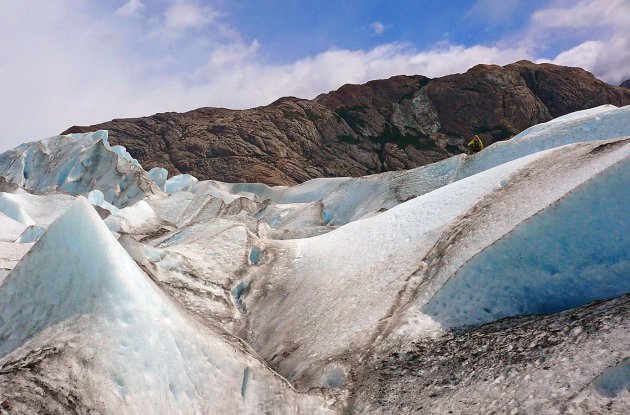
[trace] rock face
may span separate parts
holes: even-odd
[[[624,81],[618,86],[630,89],[630,79],[628,79]]]
[[[92,126],[73,126],[63,134],[108,129],[111,143],[123,145],[145,168],[164,167],[172,174],[189,173],[201,179],[212,179],[229,182],[260,182],[272,185],[292,185],[315,177],[358,176],[385,171],[415,168],[466,151],[466,144],[474,134],[480,135],[486,145],[509,138],[528,127],[574,111],[606,104],[621,106],[630,104],[630,91],[621,87],[610,86],[583,69],[521,61],[506,66],[478,65],[463,73],[432,79],[422,76],[397,76],[360,85],[347,85],[311,100],[290,97],[282,98],[267,106],[244,110],[202,108],[184,113],[163,113],[136,119],[118,119]]]

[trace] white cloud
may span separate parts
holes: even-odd
[[[536,12],[532,15],[532,22],[537,25],[549,28],[578,28],[592,26],[621,26],[628,27],[630,19],[630,2],[627,0],[585,0],[577,2],[557,2],[556,6],[540,10]]]
[[[208,6],[201,6],[197,1],[189,0],[177,0],[164,12],[164,24],[166,29],[172,31],[181,31],[189,29],[199,29],[214,22],[219,15],[214,9]]]
[[[386,26],[382,23],[379,21],[374,21],[370,26],[373,30],[375,34],[379,35],[383,33],[386,29]]]
[[[531,18],[531,26],[528,34],[530,42],[535,45],[537,41],[544,44],[557,37],[575,34],[586,39],[577,45],[561,52],[554,57],[548,57],[551,62],[556,64],[582,67],[592,72],[597,76],[613,84],[617,84],[630,77],[630,26],[628,22],[630,18],[630,0],[584,0],[577,2],[557,1],[550,7],[535,12]]]
[[[130,0],[122,6],[116,10],[115,14],[121,16],[128,18],[139,17],[145,9],[145,6],[141,0]]]
[[[619,34],[605,41],[587,41],[582,43],[575,47],[561,53],[551,62],[554,63],[569,66],[575,66],[586,68],[604,79],[610,80],[611,83],[617,85],[626,79],[630,78],[630,35],[626,34]]]

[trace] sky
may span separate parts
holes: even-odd
[[[271,0],[0,0],[0,152],[22,143],[55,135],[73,125],[87,125],[118,118],[143,116],[166,111],[185,111],[207,106],[241,109],[265,105],[284,95],[309,99],[347,83],[359,83],[400,74],[420,74],[433,77],[465,71],[478,63],[506,64],[523,59],[582,67],[615,86],[630,76],[630,0],[452,0],[380,1],[376,0],[318,1]]]

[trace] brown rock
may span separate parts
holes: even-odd
[[[527,61],[520,61],[505,67],[518,71],[534,94],[544,103],[552,117],[557,117],[572,112],[607,104],[621,106],[629,104],[630,95],[627,90],[611,86],[597,79],[590,73],[581,68],[567,67],[549,64],[537,64]]]
[[[360,85],[347,85],[309,101],[292,97],[281,98],[270,105],[246,110],[231,110],[219,108],[204,108],[184,113],[164,113],[136,119],[119,119],[88,127],[72,127],[63,133],[109,129],[111,143],[123,145],[147,170],[157,166],[167,168],[171,174],[190,173],[201,179],[212,179],[230,182],[261,182],[272,185],[293,185],[315,177],[359,176],[387,170],[409,169],[437,161],[466,150],[465,145],[474,134],[479,134],[486,145],[507,139],[530,126],[567,113],[604,104],[630,105],[630,91],[625,88],[610,86],[582,69],[521,61],[507,66],[477,65],[465,73],[430,79],[423,76],[397,76]]]

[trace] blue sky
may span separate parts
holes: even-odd
[[[74,124],[88,124],[121,117],[135,117],[165,111],[184,111],[206,106],[244,108],[267,104],[281,96],[289,95],[310,98],[348,83],[358,83],[399,74],[421,74],[433,77],[464,71],[478,63],[506,64],[521,59],[583,67],[614,85],[630,76],[630,0],[560,0],[392,1],[204,0],[0,0],[0,55],[11,58],[0,60],[0,114],[0,152],[21,142],[51,136]]]
[[[372,0],[364,1],[355,0],[338,2],[274,0],[265,2],[233,2],[229,8],[228,18],[246,37],[259,39],[273,59],[288,61],[310,54],[320,53],[332,47],[347,49],[368,49],[385,42],[407,42],[420,49],[427,48],[440,41],[446,41],[466,45],[494,42],[525,25],[530,14],[545,2],[539,1],[495,1],[492,8],[496,14],[488,15],[471,1],[376,1]]]

